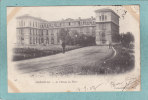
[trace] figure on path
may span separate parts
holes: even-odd
[[[112,48],[112,44],[110,42],[109,45],[109,49]]]
[[[63,53],[65,53],[65,49],[66,45],[65,46],[65,41],[62,41],[62,45]]]

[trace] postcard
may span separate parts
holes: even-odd
[[[44,92],[91,92],[114,91],[140,91],[141,86],[140,73],[140,5],[127,5],[113,6],[47,6],[25,7],[7,7],[7,55],[8,93],[21,93]]]

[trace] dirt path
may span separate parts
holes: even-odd
[[[21,61],[15,62],[16,65],[18,70],[22,71],[23,73],[38,72],[44,71],[48,72],[52,74],[58,74],[58,73],[62,74],[75,73],[79,73],[83,67],[84,68],[98,66],[103,60],[104,58],[108,57],[112,54],[113,50],[112,49],[108,49],[108,47],[98,46],[92,46],[90,47],[86,47],[70,51],[69,51],[64,54],[62,53],[50,56],[38,58],[32,59]]]

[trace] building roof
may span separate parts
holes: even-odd
[[[98,12],[111,12],[118,16],[119,18],[120,16],[111,9],[99,9],[94,11],[97,13]]]
[[[74,19],[68,18],[61,21],[65,22],[69,22],[70,20],[70,22],[77,21],[84,21],[95,20],[95,18],[91,17],[93,18],[88,18],[82,19],[79,17],[78,19]]]
[[[45,22],[49,22],[45,20],[40,18],[29,16],[31,15],[26,14],[18,17],[16,18],[18,19],[27,18],[31,18],[37,20],[44,21]]]
[[[94,17],[82,19],[80,17],[77,19],[72,19],[70,18],[64,19],[57,21],[49,21],[36,17],[31,16],[26,14],[27,15],[23,15],[16,18],[18,19],[27,18],[31,18],[37,20],[43,21],[44,22],[51,23],[64,22],[71,22],[78,21],[82,21],[95,20],[95,18]]]

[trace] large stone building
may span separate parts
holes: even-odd
[[[99,10],[96,10],[96,18],[93,17],[85,19],[77,18],[79,19],[73,19],[69,18],[64,20],[56,21],[47,21],[40,18],[33,17],[28,15],[25,15],[17,17],[17,29],[16,27],[17,33],[17,44],[20,45],[28,46],[31,45],[45,45],[56,44],[60,44],[60,37],[59,39],[60,30],[63,28],[70,31],[69,32],[69,33],[75,31],[80,34],[90,35],[96,37],[96,44],[100,45],[104,45],[109,43],[110,42],[114,42],[112,38],[112,34],[119,34],[119,17],[113,10],[107,9],[103,9]]]
[[[119,34],[119,17],[113,10],[109,9],[100,9],[95,11],[96,13],[96,44],[106,44],[118,42],[112,37],[115,36],[117,34]]]

